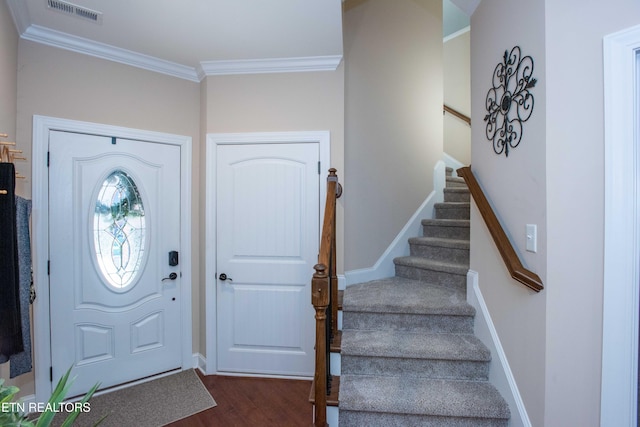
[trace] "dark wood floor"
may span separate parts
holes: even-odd
[[[308,400],[311,385],[311,381],[263,378],[234,377],[213,375],[205,376],[196,370],[202,381],[213,397],[218,406],[168,425],[172,427],[256,427],[287,427],[310,426],[312,422],[312,407]]]

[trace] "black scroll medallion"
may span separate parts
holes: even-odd
[[[529,119],[533,111],[534,105],[534,99],[529,90],[536,85],[537,80],[533,76],[534,62],[531,56],[522,56],[520,47],[516,46],[510,51],[505,51],[502,62],[497,65],[494,71],[492,79],[492,88],[488,91],[486,99],[486,109],[488,114],[483,118],[486,123],[486,138],[493,142],[494,152],[499,155],[503,153],[508,157],[510,147],[514,148],[518,146],[522,138],[523,130],[523,123]]]

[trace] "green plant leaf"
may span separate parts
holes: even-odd
[[[16,410],[19,409],[17,402],[10,407],[11,411],[0,411],[0,427],[49,427],[61,404],[64,400],[75,378],[70,378],[72,368],[71,366],[58,382],[46,405],[45,411],[35,420],[29,420],[26,415]],[[81,411],[81,409],[90,399],[99,387],[99,383],[91,388],[76,405],[75,410],[68,415],[61,427],[71,427]],[[0,404],[5,403],[13,403],[14,396],[20,391],[16,386],[4,386],[4,379],[0,379]],[[106,417],[106,415],[93,425],[98,426]]]
[[[0,404],[7,402],[11,402],[14,396],[19,392],[19,388],[18,388],[14,386],[11,386],[7,387],[0,387]]]
[[[80,410],[77,406],[76,409],[71,413],[69,415],[65,420],[61,426],[62,427],[71,427],[80,413]],[[79,402],[79,403],[83,405],[88,402],[90,398],[91,398],[98,388],[100,384],[98,383],[91,388]],[[106,416],[98,421],[94,426],[96,426],[102,422]]]
[[[74,380],[69,381],[69,377],[72,369],[70,367],[57,384],[47,403],[45,410],[37,420],[35,427],[48,427],[51,423],[56,413],[55,409],[64,399],[73,381]]]

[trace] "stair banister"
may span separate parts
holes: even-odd
[[[471,123],[471,118],[455,109],[444,104],[443,107],[443,113],[447,113],[451,114],[467,123],[470,127]]]
[[[474,175],[469,166],[457,170],[458,176],[464,179],[475,202],[481,214],[511,276],[514,279],[537,292],[541,291],[544,287],[541,278],[535,273],[525,268],[522,264],[509,239],[499,221]]]
[[[330,362],[329,352],[331,339],[337,332],[337,303],[338,297],[336,263],[336,200],[341,196],[342,188],[338,181],[335,168],[330,168],[327,180],[327,193],[318,260],[318,264],[314,266],[315,272],[312,278],[311,300],[315,310],[316,328],[314,385],[312,390],[314,403],[314,427],[327,427],[326,417],[327,397],[330,392],[331,385]]]

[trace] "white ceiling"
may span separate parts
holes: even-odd
[[[111,60],[199,82],[207,75],[249,72],[298,71],[336,69],[343,56],[342,30],[342,0],[61,0],[69,3],[101,13],[101,24],[60,12],[48,7],[48,0],[5,0],[12,14],[16,27],[22,38]],[[451,0],[461,11],[470,16],[481,0]]]
[[[187,73],[182,77],[201,79],[208,65],[231,61],[289,59],[329,58],[333,61],[342,57],[342,9],[341,0],[167,0],[69,0],[72,4],[103,13],[100,24],[49,8],[46,0],[6,0],[22,38],[95,55],[126,62],[130,59],[151,64],[150,68],[167,67],[168,74]]]
[[[455,34],[459,31],[464,29],[470,26],[470,16],[468,15],[450,0],[443,0],[443,37],[446,38]]]

